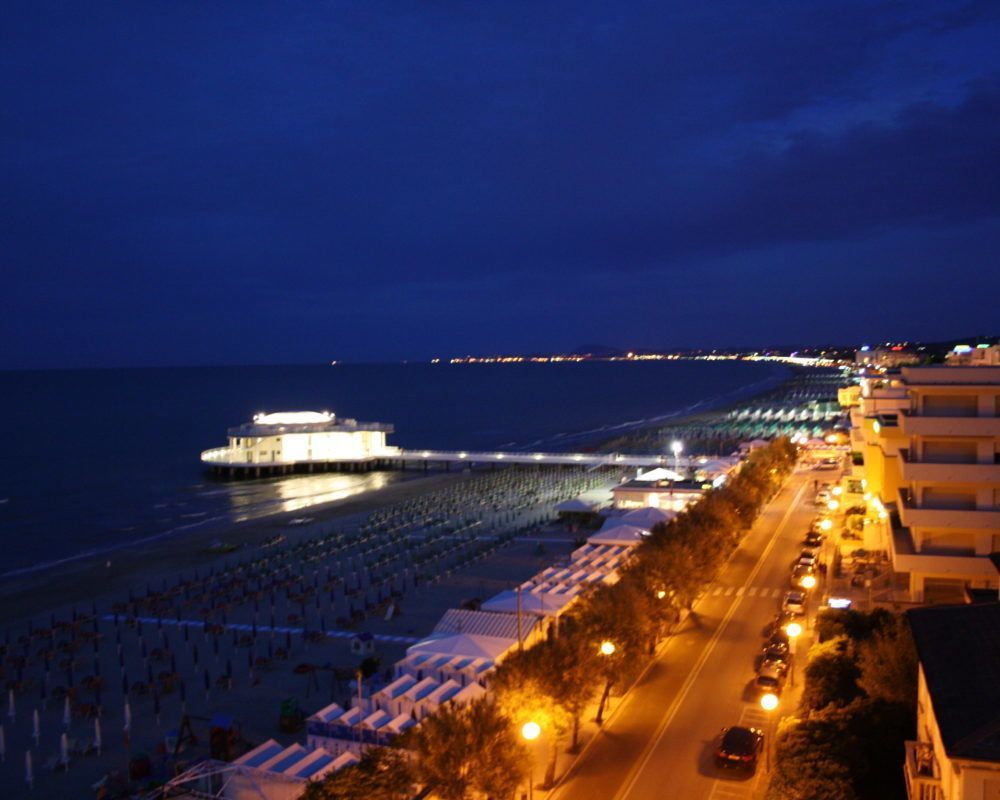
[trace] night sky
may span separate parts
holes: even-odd
[[[1000,329],[1000,2],[984,2],[543,2],[139,2],[32,2],[6,3],[0,28],[1,368],[413,359],[473,353],[569,350],[586,343],[650,347],[947,338]]]

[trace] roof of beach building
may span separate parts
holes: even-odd
[[[620,523],[608,527],[604,527],[598,532],[586,538],[589,544],[607,544],[622,545],[631,547],[639,544],[645,537],[649,536],[649,530],[625,523]]]
[[[448,609],[434,627],[432,634],[461,634],[518,640],[518,625],[516,617],[506,613],[500,613],[462,609]],[[523,621],[519,630],[522,636],[527,635],[528,631]]]
[[[391,433],[395,430],[392,424],[379,422],[362,422],[348,418],[338,418],[333,412],[299,411],[264,413],[256,414],[251,421],[228,429],[228,436],[251,437],[259,437],[290,433],[352,432],[365,430]]]

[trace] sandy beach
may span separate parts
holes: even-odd
[[[182,762],[206,755],[208,719],[222,712],[238,718],[243,745],[274,737],[285,742],[301,741],[301,732],[278,727],[281,704],[288,700],[307,714],[334,700],[347,703],[356,664],[366,655],[352,651],[352,640],[359,631],[373,634],[377,677],[419,637],[427,634],[445,609],[493,595],[570,554],[576,535],[551,521],[551,506],[590,487],[614,485],[621,474],[556,469],[509,469],[395,475],[389,485],[332,502],[235,524],[221,531],[193,531],[5,580],[0,586],[8,709],[3,724],[8,759],[0,767],[0,785],[6,798],[25,788],[24,752],[33,750],[37,796],[91,796],[78,790],[112,770],[123,774],[137,751],[151,755],[150,780],[167,778],[177,731],[187,713],[199,742],[183,746]],[[687,427],[715,423],[732,409],[728,406],[631,433],[606,445],[619,449],[642,445]],[[216,539],[236,548],[231,553],[210,553],[207,543]],[[95,753],[95,724],[103,728],[102,754]],[[69,773],[62,772],[61,749],[68,750]],[[291,526],[290,520],[305,517],[309,523]]]

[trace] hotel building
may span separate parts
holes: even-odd
[[[862,454],[863,466],[858,470],[867,481],[867,489],[884,503],[892,526],[887,536],[894,572],[908,575],[909,598],[919,603],[962,599],[967,588],[996,588],[998,578],[988,556],[1000,550],[1000,367],[937,366],[933,367],[902,367],[899,372],[862,380],[861,404],[852,412],[854,450]]]

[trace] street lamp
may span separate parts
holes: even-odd
[[[800,584],[805,590],[810,590],[816,586],[816,580],[815,576],[811,575],[806,575],[801,579]]]
[[[683,450],[683,443],[678,440],[674,440],[670,446],[671,452],[673,453],[675,462],[675,472],[679,472],[679,460],[680,454]]]
[[[832,520],[828,518],[824,518],[819,522],[819,526],[821,530],[827,532],[831,530],[833,526]]]
[[[610,641],[606,640],[601,643],[599,650],[602,655],[606,656],[610,656],[614,654],[616,650],[615,644]]]
[[[793,688],[795,685],[795,673],[796,647],[797,639],[803,632],[802,626],[796,622],[791,622],[785,627],[785,631],[789,638],[789,647],[791,659],[790,673],[790,683]]]
[[[831,499],[827,504],[827,507],[831,512],[836,511],[839,507],[839,501]]]
[[[537,739],[541,733],[541,728],[539,724],[533,721],[528,721],[521,727],[521,735],[524,740],[531,742]],[[529,769],[528,792],[529,800],[533,800],[533,758],[529,752]]]
[[[773,737],[773,730],[774,712],[777,708],[779,704],[779,699],[777,695],[773,693],[765,693],[760,700],[760,704],[763,710],[767,712],[768,726],[768,730],[765,743],[766,757],[766,770],[769,774],[771,770],[771,741]]]

